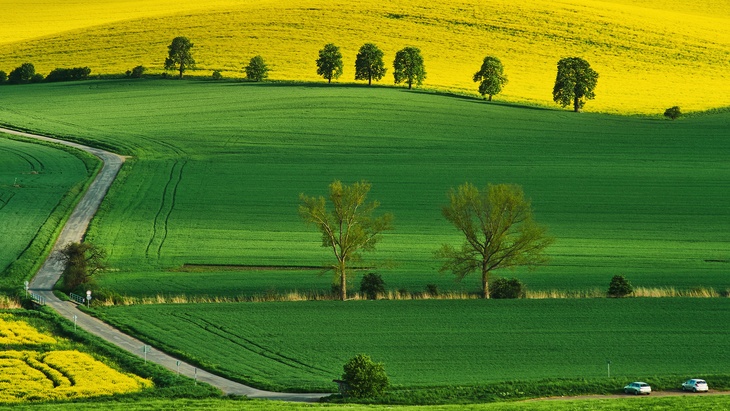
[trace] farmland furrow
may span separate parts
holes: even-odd
[[[221,327],[211,322],[204,319],[199,319],[204,325],[199,324],[189,318],[175,316],[178,318],[183,319],[207,331],[217,335],[246,350],[256,354],[261,355],[287,366],[304,370],[310,372],[313,370],[320,371],[326,374],[332,372],[326,369],[317,367],[303,362],[295,358],[289,357],[276,352],[243,336],[225,330]],[[241,344],[242,340],[247,344]],[[251,348],[255,346],[258,350]]]
[[[187,161],[183,161],[182,165],[179,167],[179,171],[176,182],[175,182],[172,194],[170,207],[166,214],[164,222],[164,227],[162,239],[157,250],[157,254],[158,260],[161,256],[161,251],[164,244],[167,238],[168,234],[169,219],[173,211],[175,206],[175,202],[177,195],[178,188],[182,179],[184,169],[187,164]]]
[[[77,309],[73,303],[61,300],[53,294],[53,289],[63,270],[63,265],[59,251],[69,243],[82,241],[89,224],[123,164],[125,158],[107,151],[75,143],[8,129],[0,128],[0,132],[69,146],[90,153],[103,161],[104,165],[70,216],[62,229],[50,254],[31,282],[30,291],[43,297],[47,305],[69,320],[75,320],[78,326],[131,353],[141,356],[144,343]],[[227,394],[242,395],[257,398],[304,402],[315,401],[329,394],[321,393],[285,393],[262,391],[221,377],[199,369],[187,363],[153,348],[146,355],[147,360],[154,362],[171,370],[214,386]]]
[[[159,208],[155,216],[153,223],[153,233],[147,245],[145,252],[145,256],[149,259],[149,252],[158,236],[158,231],[162,231],[158,227],[161,225],[160,218],[163,213],[167,199],[170,186],[172,183],[174,178],[175,170],[179,163],[177,159],[173,164],[170,170],[169,176],[163,190],[161,203]],[[160,245],[157,252],[157,257],[159,260],[159,250],[160,250],[162,241],[160,241]]]
[[[25,153],[21,151],[8,148],[4,148],[1,150],[5,151],[10,152],[16,155],[27,163],[31,170],[32,171],[38,171],[36,168],[36,164],[35,164],[27,157],[33,158],[36,162],[42,166],[42,163],[36,158],[27,153]]]

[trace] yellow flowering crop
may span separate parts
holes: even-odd
[[[56,340],[51,336],[43,334],[27,323],[23,321],[6,320],[7,316],[0,316],[0,345],[28,345],[51,344],[55,344]]]
[[[152,386],[152,382],[133,375],[124,374],[114,370],[87,354],[76,351],[53,351],[45,353],[39,353],[31,351],[2,351],[0,355],[0,402],[11,403],[38,400],[54,400],[117,394],[135,392]]]
[[[315,58],[325,43],[333,42],[341,48],[345,68],[340,81],[354,81],[354,61],[358,48],[365,42],[375,42],[384,52],[388,72],[381,83],[392,84],[392,62],[395,52],[405,46],[417,46],[422,50],[428,75],[423,86],[476,94],[477,85],[471,79],[486,55],[494,55],[502,60],[509,82],[497,99],[552,105],[552,90],[559,58],[573,56],[585,58],[600,75],[595,99],[586,103],[586,110],[625,113],[659,113],[676,104],[686,112],[730,105],[730,6],[726,0],[429,0],[386,0],[375,2],[348,0],[165,0],[144,3],[140,0],[72,1],[73,8],[64,2],[56,6],[43,3],[43,24],[35,24],[40,17],[29,11],[42,2],[12,0],[4,9],[6,16],[22,10],[26,18],[12,17],[29,33],[14,35],[10,29],[0,28],[0,69],[7,71],[26,61],[33,62],[39,72],[46,74],[55,67],[91,66],[93,73],[120,73],[139,65],[160,72],[172,37],[184,35],[192,39],[200,76],[218,70],[228,77],[242,77],[242,68],[253,55],[261,54],[271,68],[270,79],[324,81],[316,75]]]

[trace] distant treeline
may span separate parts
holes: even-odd
[[[9,84],[21,84],[47,82],[56,82],[84,80],[89,78],[91,71],[90,67],[62,68],[57,68],[52,71],[45,78],[41,73],[36,73],[33,63],[25,63],[14,69],[8,74],[0,70],[0,84],[6,83]]]

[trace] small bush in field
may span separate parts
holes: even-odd
[[[364,275],[361,281],[360,292],[367,296],[368,299],[376,299],[378,294],[385,294],[385,284],[382,278],[379,274],[369,273]]]
[[[632,293],[633,292],[633,288],[629,281],[625,277],[621,275],[615,275],[612,279],[609,285],[609,288],[607,293],[609,297],[613,297],[618,298],[623,297]]]
[[[515,278],[510,279],[500,278],[496,278],[490,285],[490,297],[497,299],[508,299],[523,298],[525,294],[525,287],[522,282]]]
[[[434,297],[438,296],[439,294],[438,286],[435,284],[427,284],[425,288],[426,289],[426,293],[431,296]]]
[[[347,362],[343,367],[343,372],[342,379],[347,385],[346,394],[356,398],[364,398],[375,397],[383,395],[390,384],[382,363],[376,363],[368,356],[364,354],[358,354]]]
[[[213,71],[212,75],[212,79],[215,80],[221,80],[223,77],[220,71],[215,70],[217,71]]]
[[[669,108],[664,112],[664,116],[674,120],[678,118],[682,115],[680,108],[680,107],[676,106],[672,106],[674,107]]]

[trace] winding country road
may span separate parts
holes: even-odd
[[[65,145],[90,153],[103,161],[103,167],[83,197],[74,210],[60,234],[48,258],[30,283],[30,291],[45,298],[46,305],[52,308],[65,318],[76,322],[79,327],[135,355],[142,357],[144,343],[77,309],[76,304],[62,301],[55,296],[52,291],[64,268],[60,256],[60,250],[70,243],[82,241],[90,222],[122,166],[124,162],[124,157],[107,151],[53,138],[1,128],[0,133],[13,135]],[[221,377],[205,371],[151,347],[146,356],[147,360],[154,362],[168,369],[209,384],[218,388],[226,394],[245,395],[251,398],[306,402],[312,402],[331,394],[315,393],[282,393],[259,390]]]

